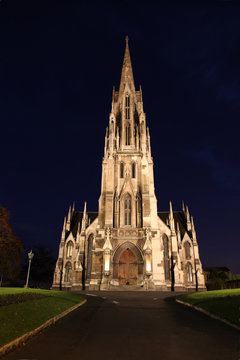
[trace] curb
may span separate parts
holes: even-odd
[[[85,300],[84,300],[80,303],[70,308],[50,319],[38,327],[31,331],[30,331],[7,344],[3,345],[0,349],[0,357],[2,357],[11,351],[18,347],[22,345],[31,338],[37,334],[44,329],[50,326],[73,311],[87,302],[86,298]]]
[[[230,326],[235,329],[239,331],[240,331],[240,327],[236,325],[231,323],[228,321],[213,314],[203,309],[188,303],[182,301],[177,299],[175,299],[176,302],[189,307],[195,309],[197,311],[201,312],[210,317],[214,319],[222,322],[229,326]]]

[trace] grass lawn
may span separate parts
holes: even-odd
[[[34,289],[14,288],[0,288],[0,297],[5,297],[10,299],[10,304],[0,306],[0,347],[31,330],[35,329],[46,321],[73,306],[83,301],[83,297],[79,295],[66,292],[58,291]],[[38,298],[37,294],[44,295],[42,297]],[[14,303],[14,299],[16,299],[16,303]],[[35,298],[33,294],[36,294]]]
[[[183,295],[178,297],[179,300],[192,304],[207,311],[224,319],[240,327],[240,289],[227,289],[225,290],[219,290],[189,294]]]

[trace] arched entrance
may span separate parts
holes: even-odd
[[[143,279],[143,268],[144,262],[142,253],[138,246],[130,241],[126,241],[117,247],[114,252],[113,257],[113,278],[117,281],[119,285],[138,285],[142,283]]]
[[[119,259],[119,270],[118,274],[119,282],[120,285],[136,285],[137,283],[138,271],[138,267],[137,258],[133,251],[128,248],[122,252]]]

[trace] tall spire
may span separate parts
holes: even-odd
[[[119,94],[122,94],[124,90],[126,83],[128,83],[132,91],[135,91],[135,88],[133,74],[131,61],[129,47],[128,43],[129,39],[127,35],[125,39],[126,40],[126,44],[123,62],[121,77],[119,90]]]

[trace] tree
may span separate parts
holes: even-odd
[[[21,262],[21,255],[24,251],[24,247],[22,242],[13,232],[13,230],[9,222],[10,214],[8,210],[4,207],[0,206],[0,287],[4,276],[10,280],[16,280],[19,272],[19,266]]]

